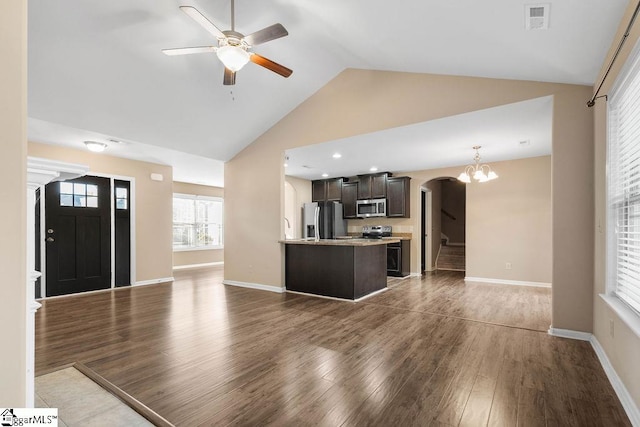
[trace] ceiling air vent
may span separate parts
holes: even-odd
[[[528,30],[535,30],[548,29],[549,25],[549,16],[550,4],[530,4],[525,6],[525,28]]]

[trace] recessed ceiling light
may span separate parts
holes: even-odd
[[[378,168],[374,166],[375,167],[371,167],[370,170],[372,172],[374,172],[378,170]]]
[[[323,177],[325,178],[329,176],[328,173],[323,173],[322,176]]]
[[[107,146],[106,144],[100,142],[94,141],[84,141],[84,143],[89,150],[93,152],[100,152],[104,151]]]
[[[343,156],[339,153],[334,153],[332,157],[336,159],[340,158]]]

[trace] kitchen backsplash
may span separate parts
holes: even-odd
[[[414,226],[404,225],[382,224],[380,225],[392,225],[392,233],[413,233]],[[350,221],[347,229],[348,233],[360,233],[362,230],[362,226],[365,225],[362,221],[358,222],[354,222]],[[368,225],[377,225],[375,224],[365,224]]]

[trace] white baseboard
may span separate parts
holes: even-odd
[[[591,341],[592,335],[591,333],[577,331],[550,327],[547,334],[557,337],[566,338],[584,341]]]
[[[501,284],[519,286],[525,286],[538,287],[551,288],[551,283],[542,282],[520,281],[513,280],[495,279],[489,278],[469,277],[465,277],[464,280],[469,281],[482,283]]]
[[[640,411],[634,400],[621,380],[610,362],[604,350],[596,337],[592,335],[590,342],[612,386],[633,426],[640,426]]]
[[[132,286],[142,286],[161,283],[174,281],[174,277],[165,277],[167,278],[162,278],[146,280],[142,281],[138,281]]]
[[[255,283],[243,282],[228,280],[223,280],[223,284],[227,285],[240,287],[268,291],[277,293],[281,293],[285,292],[285,288],[269,285],[259,284]]]
[[[209,262],[211,263],[192,264],[176,266],[173,267],[173,270],[184,270],[195,269],[211,267],[216,266],[224,265],[224,262]]]
[[[374,296],[384,292],[388,290],[389,288],[386,287],[371,293],[359,298],[354,300],[354,302],[359,302]],[[405,277],[410,277],[408,276],[407,276]]]
[[[623,407],[632,425],[636,427],[640,427],[640,411],[634,400],[607,357],[606,353],[597,339],[593,334],[584,332],[554,328],[550,327],[548,333],[553,336],[585,341],[589,341],[592,346],[607,377]]]
[[[347,298],[343,298],[327,296],[315,294],[304,292],[294,291],[285,289],[285,293],[290,293],[312,297],[332,300],[337,301],[346,302],[350,302],[354,303],[359,302],[388,290],[389,288],[386,287],[354,300],[352,300]]]

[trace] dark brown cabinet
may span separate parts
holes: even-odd
[[[324,201],[326,200],[326,185],[325,181],[321,180],[316,180],[318,181],[312,181],[312,200],[313,202]]]
[[[357,198],[360,200],[383,198],[387,197],[387,187],[388,173],[361,175],[359,177],[358,193]]]
[[[342,188],[343,219],[344,218],[346,219],[357,218],[356,213],[356,206],[358,186],[358,182],[349,182],[343,183]]]
[[[336,201],[340,202],[342,200],[342,196],[343,178],[338,178],[326,181],[326,194],[327,192],[326,199],[328,201]]]
[[[344,178],[335,178],[333,179],[312,181],[312,202],[327,201],[342,201],[342,189]]]
[[[410,177],[389,177],[387,180],[387,217],[397,217],[410,218]]]

